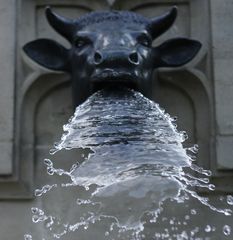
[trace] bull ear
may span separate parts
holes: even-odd
[[[156,67],[178,67],[183,65],[192,60],[196,55],[200,49],[202,44],[198,41],[184,38],[174,38],[176,39],[171,39],[165,42],[159,46],[155,48],[156,54],[156,55],[159,59],[160,60],[156,63]]]
[[[64,71],[68,71],[68,63],[69,53],[68,49],[67,49],[58,43],[52,40],[48,39],[37,39],[39,40],[32,41],[24,45],[23,49],[24,51],[29,57],[40,65],[46,68],[53,70]]]

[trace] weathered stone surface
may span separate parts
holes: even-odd
[[[0,160],[0,175],[8,175],[12,173],[12,150],[13,152],[12,146],[12,142],[8,141],[9,142],[0,142],[0,151],[1,155]]]
[[[4,240],[10,240],[23,239],[24,234],[28,231],[30,231],[30,227],[25,227],[31,225],[31,220],[30,207],[32,203],[28,202],[12,202],[8,201],[10,202],[1,202],[0,206],[1,218],[1,227],[0,225],[1,239]]]
[[[12,170],[13,157],[12,153],[13,141],[13,132],[14,102],[15,99],[14,94],[15,72],[15,52],[16,30],[15,26],[16,20],[16,0],[11,0],[7,1],[1,0],[0,3],[0,20],[1,24],[0,29],[0,74],[1,72],[0,81],[0,110],[1,114],[0,121],[0,150],[2,154],[0,156],[0,174],[11,174]]]
[[[233,134],[233,110],[232,112],[233,98],[232,96],[233,92],[233,72],[232,68],[233,64],[233,50],[232,46],[233,38],[232,20],[233,2],[230,0],[221,1],[215,0],[211,1],[212,18],[213,56],[215,84],[216,111],[217,121],[217,130],[218,134],[227,134],[225,135]]]
[[[217,157],[218,169],[223,170],[229,169],[233,169],[233,136],[221,136],[217,137]]]
[[[233,103],[233,72],[232,68],[233,64],[233,50],[232,46],[233,40],[232,15],[233,7],[233,2],[230,0],[220,1],[216,0],[212,0],[211,3],[212,28],[213,54],[213,58],[214,80],[215,84],[216,116],[216,132],[218,136],[217,139],[217,163],[219,168],[224,169],[233,169],[233,161],[231,157],[233,152],[232,150],[233,126],[233,113],[232,109]]]
[[[216,104],[217,126],[217,133],[219,134],[228,135],[233,134],[233,113],[232,109],[233,103],[233,73],[232,69],[233,63],[233,55],[232,58],[218,58],[214,59],[215,68],[215,80],[216,86],[215,90],[216,98]]]

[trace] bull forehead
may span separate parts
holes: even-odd
[[[77,32],[77,36],[86,37],[91,38],[92,42],[103,47],[118,45],[122,45],[127,46],[134,45],[138,36],[143,33],[147,33],[146,27],[142,24],[128,23],[117,21],[118,22],[114,22],[98,23],[92,24],[85,27],[81,30]]]

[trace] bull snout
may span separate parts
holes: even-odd
[[[131,66],[135,66],[139,64],[139,56],[137,52],[136,51],[116,50],[107,50],[105,51],[96,51],[94,54],[93,61],[96,67],[109,67],[107,68],[119,67],[123,66],[126,67]]]
[[[93,91],[101,89],[105,87],[110,87],[114,86],[120,87],[124,86],[125,87],[136,89],[138,88],[138,66],[140,66],[140,57],[138,53],[134,50],[123,49],[111,50],[105,50],[100,51],[95,51],[92,62],[94,66],[94,70],[91,79],[93,86]]]

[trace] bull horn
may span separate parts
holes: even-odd
[[[64,37],[69,41],[72,41],[72,39],[75,29],[75,25],[73,20],[60,16],[52,11],[52,10],[48,5],[45,10],[46,17],[49,23],[58,33]]]
[[[151,20],[148,27],[151,34],[152,38],[153,39],[159,36],[169,29],[174,22],[177,16],[177,8],[175,5],[170,11],[159,17],[153,18]]]

